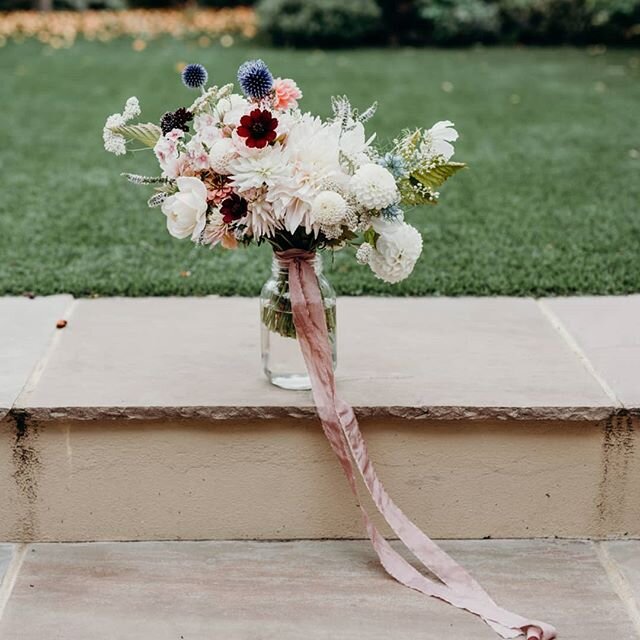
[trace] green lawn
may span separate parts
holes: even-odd
[[[164,110],[188,104],[193,96],[179,84],[176,62],[201,61],[215,82],[232,81],[238,64],[249,57],[264,57],[276,75],[295,77],[305,94],[304,108],[328,115],[330,94],[348,93],[354,104],[364,107],[377,98],[381,105],[370,127],[385,141],[401,128],[451,118],[462,133],[456,158],[472,165],[443,188],[440,206],[409,212],[409,220],[420,228],[425,237],[425,252],[412,277],[395,288],[379,282],[346,251],[338,254],[328,272],[339,293],[405,295],[628,293],[640,291],[640,110],[640,51],[612,51],[596,56],[574,49],[376,50],[337,52],[268,50],[249,46],[202,49],[188,43],[165,40],[152,43],[141,53],[133,52],[129,41],[102,44],[81,42],[69,50],[50,51],[32,42],[0,48],[3,114],[0,123],[0,294],[71,292],[77,295],[256,294],[268,273],[269,248],[214,252],[168,236],[161,212],[145,208],[147,190],[127,184],[118,174],[122,171],[155,172],[154,158],[147,152],[116,159],[102,151],[101,130],[106,115],[119,110],[129,95],[139,96],[145,118],[156,121]]]

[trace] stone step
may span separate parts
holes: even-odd
[[[384,573],[367,541],[297,541],[293,542],[170,542],[19,545],[15,550],[5,586],[0,587],[0,637],[13,640],[196,640],[300,640],[414,640],[418,638],[457,640],[494,640],[498,637],[480,619],[399,585]],[[442,546],[472,572],[499,604],[520,614],[555,624],[562,640],[637,640],[640,636],[640,541],[604,543],[523,540],[519,541],[450,541]]]
[[[321,431],[310,392],[288,392],[270,386],[260,372],[257,300],[238,298],[75,299],[0,299],[0,376],[4,417],[0,423],[0,541],[349,538],[363,535],[357,509]],[[640,411],[640,338],[636,329],[640,315],[640,295],[620,298],[517,299],[501,298],[347,298],[339,300],[339,362],[337,377],[340,392],[356,409],[379,474],[401,508],[432,536],[440,538],[525,537],[640,537],[640,450],[636,445]],[[64,329],[54,329],[60,318],[69,321]]]

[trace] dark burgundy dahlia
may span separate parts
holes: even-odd
[[[236,194],[232,194],[222,201],[220,208],[224,223],[229,224],[242,218],[247,215],[247,201]]]
[[[275,140],[277,136],[276,131],[278,124],[278,120],[272,117],[271,112],[267,110],[253,109],[250,114],[242,117],[240,121],[240,125],[237,130],[239,136],[246,138],[246,145],[251,148],[257,148],[261,149]]]

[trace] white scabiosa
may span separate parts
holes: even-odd
[[[320,225],[324,227],[335,226],[343,222],[347,214],[348,207],[344,198],[338,193],[328,190],[320,192],[313,201],[311,209],[312,223]]]
[[[418,230],[404,222],[387,223],[383,228],[379,228],[382,232],[369,256],[368,263],[375,276],[389,283],[396,283],[408,277],[413,270],[422,250],[422,238]]]
[[[350,183],[350,188],[358,203],[362,206],[368,209],[377,210],[385,208],[396,203],[400,197],[395,180],[392,174],[385,168],[376,164],[371,163],[364,165],[357,170],[351,178]]]

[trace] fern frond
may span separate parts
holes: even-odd
[[[436,166],[428,170],[415,170],[411,172],[411,177],[425,186],[434,189],[439,187],[449,178],[462,169],[466,167],[466,163],[448,162]]]

